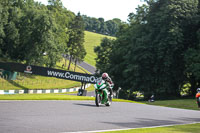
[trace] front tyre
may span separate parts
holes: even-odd
[[[99,107],[101,103],[100,93],[99,95],[97,92],[95,99],[95,103],[97,107]]]

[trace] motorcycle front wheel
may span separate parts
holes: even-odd
[[[96,106],[98,106],[99,107],[101,103],[100,93],[99,95],[97,92],[95,99]]]

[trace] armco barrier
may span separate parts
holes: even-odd
[[[54,93],[58,93],[73,92],[77,91],[82,87],[75,87],[77,88],[73,88],[57,89],[29,89],[13,90],[0,90],[0,95],[5,94],[43,94]],[[87,84],[85,88],[88,88],[90,85],[91,84]]]

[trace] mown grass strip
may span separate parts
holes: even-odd
[[[64,94],[15,94],[11,95],[0,95],[0,100],[95,100],[95,97],[81,96],[72,95]],[[113,102],[127,102],[136,103],[138,102],[127,100],[117,99],[113,99]]]
[[[151,128],[146,128],[134,129],[126,130],[114,131],[102,132],[105,133],[199,133],[200,131],[200,123],[196,123],[196,124],[178,125],[174,126],[161,127]]]
[[[63,94],[15,94],[13,95],[0,95],[0,100],[94,100],[94,98],[92,97],[75,96],[71,95]]]

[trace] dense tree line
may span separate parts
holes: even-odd
[[[85,29],[85,30],[98,33],[106,35],[115,36],[116,36],[116,34],[119,29],[120,25],[125,23],[120,20],[121,19],[115,18],[111,20],[105,21],[104,18],[98,18],[98,19],[93,17],[89,17],[85,15],[82,15],[84,21]]]
[[[189,94],[194,96],[197,87],[200,87],[200,9],[200,0],[147,0],[147,4],[137,8],[137,13],[129,13],[129,24],[124,24],[120,26],[119,31],[116,35],[117,39],[113,41],[104,39],[99,47],[95,48],[95,52],[97,53],[97,69],[101,72],[108,72],[114,80],[116,88],[121,86],[121,97],[132,99],[134,97],[133,92],[138,91],[143,92],[145,98],[147,98],[154,93],[157,98],[165,98],[173,96],[180,96],[180,91],[185,84],[190,84],[190,90]],[[102,56],[102,49],[106,52]],[[110,48],[104,49],[105,45]]]
[[[49,5],[44,5],[33,0],[1,0],[0,5],[0,58],[5,60],[9,60],[31,64],[44,65],[49,67],[53,67],[62,57],[63,54],[70,55],[70,59],[72,58],[77,61],[83,60],[86,54],[85,49],[83,45],[84,39],[84,24],[80,14],[76,15],[72,12],[63,7],[61,0],[49,0]]]

